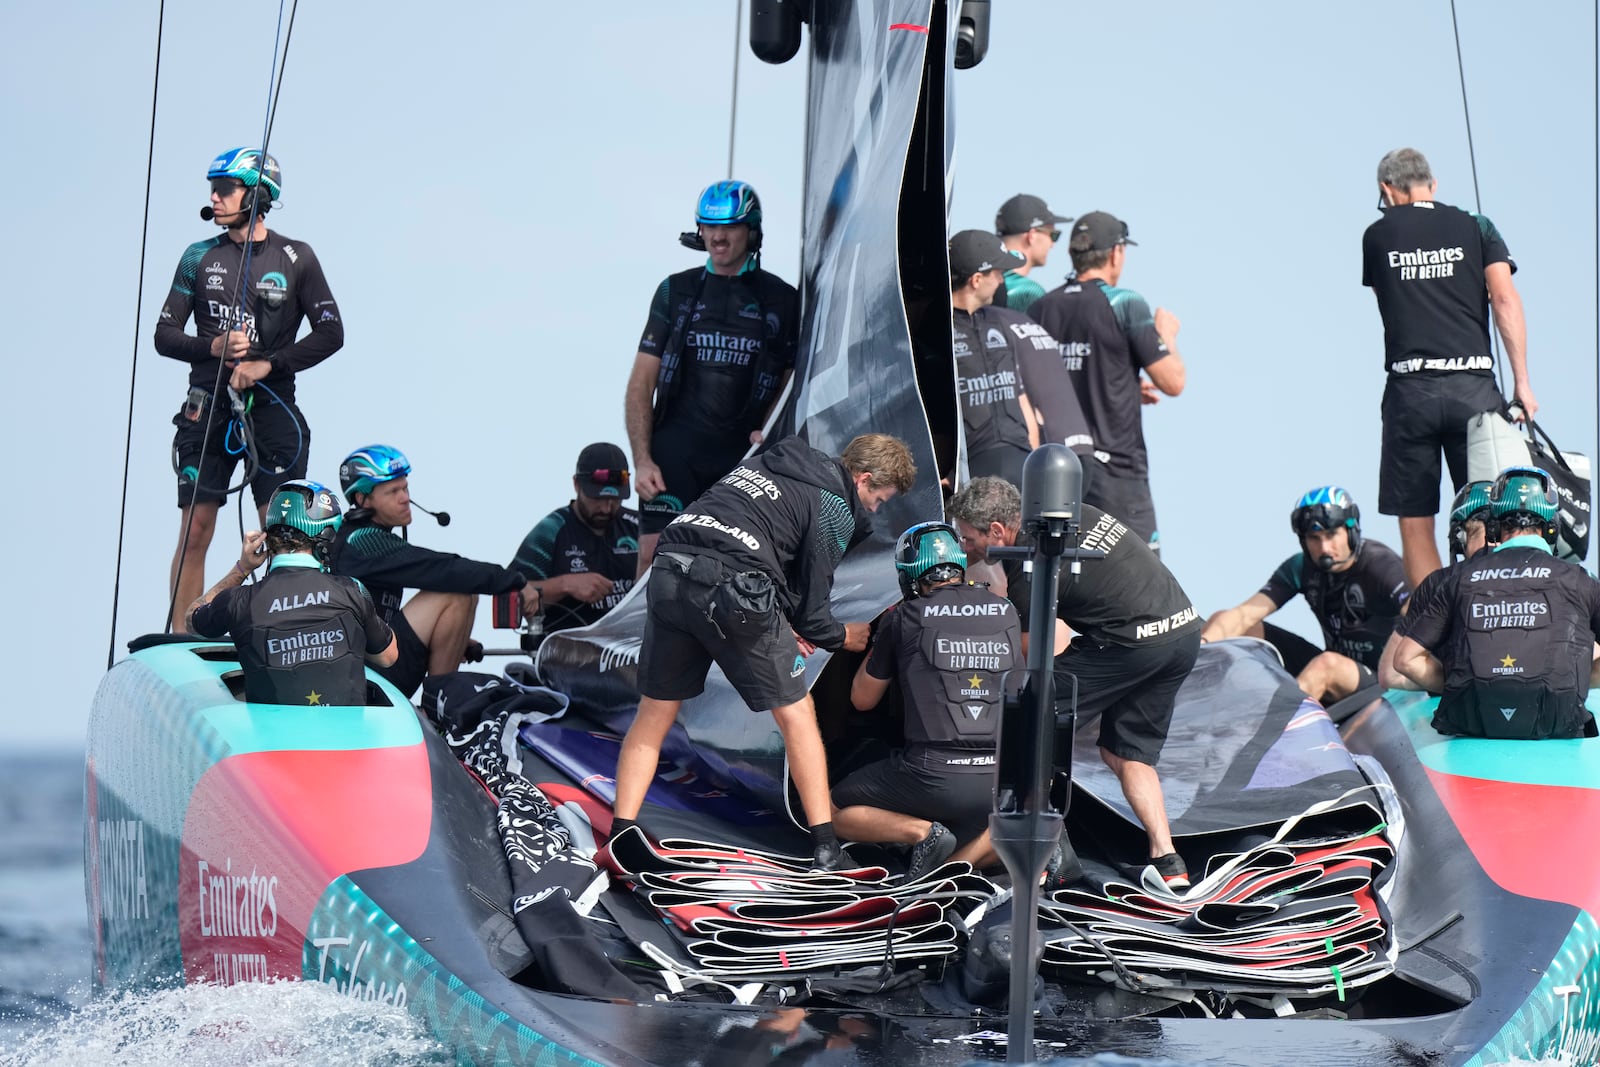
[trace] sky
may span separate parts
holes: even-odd
[[[270,148],[284,168],[283,203],[268,225],[316,249],[346,321],[346,347],[298,379],[299,401],[313,429],[310,476],[331,484],[348,450],[382,440],[410,456],[414,499],[455,517],[447,530],[418,515],[417,543],[503,564],[535,521],[568,499],[575,455],[590,440],[625,442],[621,396],[655,285],[697,258],[676,244],[701,187],[727,174],[736,0],[622,0],[597,19],[584,5],[476,4],[302,5],[294,25]],[[1360,283],[1360,233],[1376,216],[1375,164],[1388,149],[1411,144],[1430,158],[1442,201],[1472,208],[1474,194],[1448,3],[1226,4],[996,0],[986,61],[956,75],[956,159],[949,229],[989,228],[998,204],[1017,191],[1042,195],[1062,215],[1105,209],[1128,221],[1135,240],[1122,283],[1179,315],[1189,388],[1144,413],[1165,559],[1203,613],[1242,602],[1295,547],[1286,515],[1306,488],[1341,483],[1364,505],[1364,534],[1399,547],[1395,520],[1376,514],[1383,334],[1373,299]],[[0,140],[6,150],[0,291],[14,385],[0,394],[0,441],[15,465],[36,463],[2,536],[11,594],[12,701],[0,717],[0,746],[79,748],[113,634],[119,657],[129,638],[161,628],[179,516],[170,464],[171,417],[184,398],[187,367],[154,354],[154,320],[184,246],[215,231],[197,217],[214,154],[262,139],[278,14],[276,6],[165,3],[147,226],[143,222],[159,4],[70,0],[0,6]],[[1596,452],[1594,6],[1557,0],[1536,9],[1465,0],[1457,5],[1482,203],[1517,259],[1540,422],[1565,449]],[[765,66],[745,50],[739,59],[734,174],[758,188],[767,217],[764,265],[792,281],[798,276],[805,63]],[[223,510],[206,575],[213,582],[237,555],[238,510]],[[1069,270],[1064,248],[1037,277],[1053,287]],[[1279,617],[1314,636],[1310,615],[1296,603]],[[492,646],[514,643],[489,629],[485,602],[477,634]]]

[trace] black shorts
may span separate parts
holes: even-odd
[[[1078,636],[1056,661],[1055,678],[1059,709],[1071,695],[1072,675],[1078,679],[1078,723],[1099,717],[1098,746],[1122,758],[1154,766],[1166,739],[1177,691],[1193,666],[1200,646],[1200,626],[1188,634],[1153,646],[1129,647],[1114,645],[1097,646]]]
[[[181,411],[172,419],[176,429],[173,446],[178,474],[178,505],[186,508],[192,499],[202,503],[224,503],[236,468],[244,459],[241,436],[225,397],[214,415],[203,409],[198,420],[189,421]],[[306,477],[311,434],[302,414],[292,402],[279,403],[257,389],[249,420],[259,467],[250,482],[256,506],[264,506],[281,483]],[[212,418],[210,440],[206,441],[206,418]]]
[[[1501,408],[1503,401],[1493,377],[1462,373],[1435,377],[1390,377],[1382,399],[1382,445],[1380,462],[1378,512],[1401,517],[1435,516],[1440,510],[1441,451],[1447,464],[1452,484],[1457,490],[1467,479],[1467,423],[1475,414]]]
[[[970,477],[997,476],[1021,489],[1023,463],[1030,453],[1026,447],[1000,446],[971,453],[968,458],[968,469]]]
[[[1084,466],[1093,466],[1092,477],[1085,478],[1082,502],[1098,508],[1121,521],[1146,541],[1150,548],[1159,555],[1160,540],[1153,501],[1147,477],[1122,474],[1095,460],[1088,460]]]
[[[722,669],[727,679],[754,712],[795,704],[806,696],[805,660],[768,577],[756,571],[740,574],[711,555],[686,556],[670,551],[657,553],[646,588],[648,608],[638,667],[638,687],[643,696],[664,700],[684,700],[701,694],[712,661]],[[741,597],[736,578],[750,583]]]
[[[402,611],[396,611],[390,625],[397,640],[398,658],[390,668],[373,668],[409,699],[422,683],[427,672],[429,657],[429,650],[416,633]]]
[[[908,759],[905,752],[896,751],[887,758],[856,770],[832,788],[833,805],[840,808],[862,805],[938,822],[950,829],[959,841],[966,842],[980,835],[988,826],[988,816],[993,806],[994,766],[949,766],[945,761],[956,754],[917,753]],[[972,751],[970,756],[993,756],[993,750]]]
[[[749,449],[748,442],[710,439],[704,435],[666,430],[657,433],[652,443],[652,456],[660,469],[665,489],[651,500],[640,500],[641,533],[658,534],[703,493],[737,466]]]

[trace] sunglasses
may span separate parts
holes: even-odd
[[[588,477],[591,483],[600,486],[608,486],[625,487],[629,484],[630,473],[626,468],[618,469],[611,469],[601,468],[588,473]]]
[[[1034,228],[1033,232],[1039,233],[1048,237],[1053,245],[1058,242],[1062,234],[1061,229],[1054,229]]]

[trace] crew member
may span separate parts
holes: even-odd
[[[702,191],[696,207],[696,232],[679,238],[688,246],[709,254],[705,265],[667,277],[656,291],[626,390],[625,415],[641,504],[640,575],[648,565],[660,532],[692,501],[736,465],[755,442],[795,363],[800,301],[794,287],[760,267],[763,213],[755,190],[743,181],[720,181]]]
[[[263,524],[271,494],[285,481],[305,478],[311,433],[295,402],[295,376],[339,351],[345,337],[340,314],[317,257],[309,245],[267,229],[264,219],[281,193],[281,170],[273,156],[242,146],[223,153],[209,165],[210,205],[200,213],[224,230],[220,235],[190,245],[184,252],[157,321],[154,340],[157,353],[190,364],[188,398],[173,419],[179,507],[184,509],[170,576],[174,615],[201,594],[206,553],[213,537],[217,515],[241,458]],[[302,320],[309,323],[310,331],[296,340]],[[192,314],[196,333],[184,332]]]
[[[863,712],[878,706],[893,679],[898,679],[905,707],[906,749],[855,771],[832,788],[835,830],[847,840],[911,845],[907,878],[911,880],[951,859],[959,841],[966,846],[953,858],[984,866],[996,859],[983,836],[992,806],[995,754],[1002,708],[1002,678],[1021,662],[1018,614],[1007,600],[964,580],[966,560],[954,528],[943,522],[924,522],[905,530],[896,547],[895,564],[904,600],[881,618],[868,658],[862,662],[852,682],[851,702]]]
[[[410,697],[426,676],[453,672],[466,659],[481,655],[481,647],[470,638],[478,595],[521,591],[523,615],[531,617],[542,611],[541,588],[518,571],[416,546],[393,532],[412,523],[408,476],[411,468],[404,454],[387,445],[370,445],[350,453],[339,466],[341,488],[352,508],[334,540],[329,557],[332,571],[360,579],[372,590],[384,619],[396,632],[400,649],[399,661],[382,673],[402,692]],[[419,590],[402,607],[405,588]]]
[[[1442,453],[1456,488],[1466,481],[1466,425],[1473,415],[1503,407],[1494,373],[1489,331],[1490,306],[1511,367],[1517,416],[1533,417],[1538,406],[1528,380],[1524,311],[1511,275],[1516,269],[1501,235],[1489,219],[1434,201],[1437,184],[1422,153],[1403,147],[1385,155],[1378,166],[1381,218],[1368,227],[1363,238],[1363,284],[1373,289],[1383,323],[1387,382],[1381,409],[1383,427],[1378,511],[1399,517],[1403,560],[1413,586],[1442,565],[1435,540]]]
[[[1237,606],[1214,613],[1202,630],[1202,642],[1244,635],[1267,638],[1279,649],[1285,665],[1307,695],[1328,705],[1374,683],[1381,654],[1411,594],[1400,558],[1384,544],[1361,536],[1359,508],[1344,488],[1327,486],[1305,492],[1291,512],[1291,524],[1302,550],[1282,563],[1259,591]],[[1263,620],[1297,596],[1302,594],[1323,631],[1325,651],[1278,627],[1263,626]]]
[[[1158,525],[1148,479],[1149,462],[1142,426],[1141,404],[1157,404],[1161,395],[1178,396],[1186,385],[1186,369],[1175,340],[1181,326],[1176,316],[1162,307],[1152,312],[1140,294],[1119,287],[1130,240],[1126,223],[1105,212],[1096,211],[1080,217],[1070,233],[1069,248],[1076,277],[1066,285],[1048,293],[1030,308],[1029,314],[1055,338],[1092,433],[1096,465],[1084,484],[1084,502],[1121,518],[1159,553]]]
[[[366,705],[365,662],[380,669],[394,665],[399,653],[394,635],[382,619],[365,587],[356,579],[328,574],[320,559],[340,521],[340,508],[331,491],[316,482],[296,480],[283,483],[268,501],[266,531],[246,534],[239,559],[224,577],[188,607],[184,623],[190,632],[207,637],[232,635],[243,671],[246,700],[250,702],[293,705]],[[263,561],[268,566],[263,579],[249,586],[241,585]]]
[[[1451,553],[1451,563],[1429,574],[1416,588],[1407,602],[1405,614],[1398,622],[1385,645],[1378,669],[1379,682],[1386,688],[1417,690],[1417,684],[1394,668],[1394,657],[1402,637],[1407,635],[1407,619],[1414,612],[1420,617],[1426,613],[1421,606],[1431,602],[1452,570],[1464,560],[1473,559],[1490,547],[1487,530],[1490,507],[1489,498],[1492,482],[1480,480],[1468,483],[1459,490],[1452,504],[1448,537]]]
[[[1055,215],[1041,197],[1020,193],[1004,202],[996,215],[996,231],[1005,247],[1023,260],[1022,264],[1006,270],[1003,289],[996,295],[995,304],[1023,313],[1044,294],[1044,288],[1031,275],[1031,271],[1045,266],[1051,251],[1061,236],[1060,226],[1072,222],[1072,217]]]
[[[1064,699],[1077,679],[1078,715],[1087,722],[1099,718],[1099,755],[1117,777],[1130,807],[1147,832],[1150,866],[1173,890],[1189,887],[1187,868],[1172,841],[1156,763],[1166,738],[1177,691],[1197,658],[1202,621],[1179,584],[1142,539],[1120,520],[1091,505],[1080,505],[1080,548],[1106,551],[1105,557],[1083,565],[1078,575],[1063,566],[1058,587],[1057,618],[1075,634],[1068,646],[1059,624],[1053,635],[1028,635],[1031,571],[1022,560],[1004,560],[1008,594],[1024,631],[1024,654],[1029,638],[1053,641],[1057,691]],[[990,547],[1018,544],[1021,524],[1021,499],[1015,487],[997,478],[980,478],[958,491],[948,504],[969,561],[987,559]],[[1058,730],[1056,750],[1070,752],[1072,737]]]
[[[753,712],[770,709],[786,745],[791,772],[811,831],[816,866],[833,871],[844,860],[832,825],[826,759],[805,677],[805,656],[816,649],[864,651],[870,634],[868,622],[840,623],[828,604],[834,570],[845,552],[869,534],[869,513],[914,482],[915,467],[906,444],[888,435],[866,434],[853,439],[838,460],[791,437],[732,470],[664,530],[647,589],[648,611],[638,665],[639,708],[623,742],[616,773],[613,837],[634,824],[658,765],[660,747],[684,700],[700,694],[714,660]]]
[[[1018,371],[1018,347],[1028,341],[1010,328],[1015,325],[1035,326],[1018,312],[990,307],[1008,265],[1021,261],[1002,246],[998,238],[977,229],[957,233],[949,240],[953,317],[953,349],[969,476],[998,475],[1020,486],[1022,463],[1039,442],[1038,426]],[[1037,339],[1052,349],[1055,344],[1041,332]]]
[[[1593,657],[1594,642],[1600,638],[1600,584],[1577,564],[1554,558],[1558,496],[1549,475],[1539,468],[1514,467],[1500,473],[1490,493],[1490,525],[1498,530],[1497,547],[1450,570],[1438,594],[1409,618],[1395,655],[1395,668],[1425,690],[1442,693],[1432,724],[1440,733],[1492,738],[1538,739],[1595,736],[1594,722],[1584,703],[1599,667]]]
[[[622,505],[631,493],[627,457],[617,445],[603,442],[586,446],[579,455],[573,480],[574,498],[542,519],[525,537],[509,567],[539,584],[545,601],[544,632],[589,625],[602,617],[625,597],[636,581],[639,544],[639,513]]]

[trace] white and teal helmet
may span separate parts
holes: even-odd
[[[281,169],[275,158],[253,147],[241,146],[224,151],[212,161],[207,172],[208,180],[232,178],[238,180],[247,188],[264,187],[269,194],[267,201],[277,200],[281,195]]]

